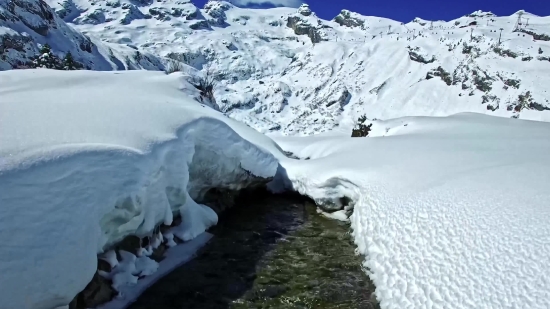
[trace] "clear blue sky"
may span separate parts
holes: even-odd
[[[320,17],[324,19],[331,19],[337,15],[342,9],[347,9],[364,15],[385,17],[404,22],[408,22],[416,17],[420,17],[427,20],[449,20],[454,19],[477,10],[490,11],[500,16],[510,15],[518,10],[523,9],[531,13],[541,16],[550,16],[550,0],[455,0],[451,1],[447,0],[386,0],[378,1],[356,0],[311,0],[307,2],[315,13]],[[299,5],[300,0],[267,0],[276,3],[292,3]],[[260,2],[263,0],[235,0],[229,2],[240,3],[250,1],[254,3]],[[195,5],[203,7],[207,0],[194,0]],[[254,4],[247,7],[273,7],[265,4],[260,5]]]

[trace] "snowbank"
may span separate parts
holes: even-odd
[[[275,138],[282,148],[308,160],[295,161],[287,160],[282,163],[295,189],[320,201],[338,203],[346,195],[355,202],[354,214],[350,218],[358,250],[366,256],[365,266],[370,270],[382,308],[546,308],[550,307],[550,192],[550,165],[548,161],[550,124],[484,116],[475,114],[461,114],[445,118],[412,117],[377,123],[374,138],[348,138],[340,136],[296,138]]]
[[[96,270],[97,254],[128,235],[147,236],[161,223],[170,224],[174,214],[181,213],[183,221],[174,234],[184,240],[193,239],[218,220],[212,210],[195,202],[211,187],[238,189],[262,178],[269,178],[275,175],[279,163],[270,153],[248,141],[268,147],[276,147],[270,140],[254,131],[194,101],[180,76],[140,71],[120,73],[79,71],[67,72],[44,70],[0,72],[0,236],[3,240],[0,246],[1,299],[5,308],[51,308],[66,304],[90,281]]]

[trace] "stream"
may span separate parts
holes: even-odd
[[[218,225],[208,231],[214,235],[211,241],[198,252],[196,258],[170,273],[148,289],[128,308],[133,309],[182,309],[189,308],[214,309],[233,308],[237,309],[260,308],[358,308],[379,308],[371,295],[374,290],[374,286],[361,267],[363,257],[355,254],[355,247],[349,233],[349,224],[324,217],[317,213],[315,205],[308,199],[295,195],[273,195],[256,191],[244,194],[238,201],[237,205],[221,214]]]

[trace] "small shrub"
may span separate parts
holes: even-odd
[[[214,93],[214,88],[216,84],[216,81],[213,74],[211,70],[207,70],[203,76],[197,75],[193,76],[190,82],[194,87],[200,91],[201,98],[208,98],[211,102],[215,102]]]
[[[543,52],[543,51],[540,46],[538,49],[538,54],[542,54]]]
[[[352,128],[352,133],[351,137],[367,137],[372,129],[372,123],[368,125],[364,125],[367,119],[366,115],[362,115],[364,116],[359,117],[353,129]]]
[[[534,58],[530,56],[525,56],[527,57],[522,57],[521,60],[524,61],[530,61]]]

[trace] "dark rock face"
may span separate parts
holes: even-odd
[[[132,21],[138,19],[148,19],[152,16],[143,14],[135,5],[129,5],[126,7],[127,11],[126,11],[124,16],[120,21],[120,23],[126,25],[130,23]]]
[[[342,26],[345,26],[353,28],[358,27],[364,27],[364,21],[360,19],[352,17],[350,11],[346,10],[342,10],[340,14],[336,16],[333,20]]]
[[[204,7],[205,13],[208,15],[204,17],[206,17],[209,24],[213,26],[224,27],[227,25],[227,17],[225,11],[229,10],[232,7],[229,3],[221,1],[209,1]]]
[[[426,64],[434,62],[436,60],[434,56],[431,57],[433,58],[427,59],[425,58],[421,55],[413,51],[409,51],[409,58],[413,61],[422,63]]]
[[[312,43],[318,43],[322,41],[322,39],[317,28],[306,21],[302,19],[298,16],[289,16],[287,20],[287,27],[292,28],[296,35],[307,35],[311,39]]]
[[[47,36],[50,28],[57,28],[54,18],[55,14],[51,8],[42,0],[37,1],[19,0],[11,0],[9,1],[5,0],[0,2],[0,6],[5,7],[9,13],[13,14],[11,20],[16,20],[21,22],[26,26],[42,36]]]
[[[0,7],[5,10],[0,10],[0,28],[7,29],[0,37],[0,50],[3,54],[0,58],[0,70],[29,67],[30,62],[37,56],[42,45],[49,44],[52,48],[52,52],[57,56],[62,57],[70,52],[76,61],[90,67],[101,55],[93,53],[94,45],[89,38],[70,27],[42,0],[0,0]],[[101,14],[97,15],[95,11],[90,14],[101,19]],[[67,5],[71,5],[72,1],[66,0]]]
[[[205,29],[209,29],[210,27],[207,21],[205,20],[199,20],[189,25],[190,28],[194,30]]]

